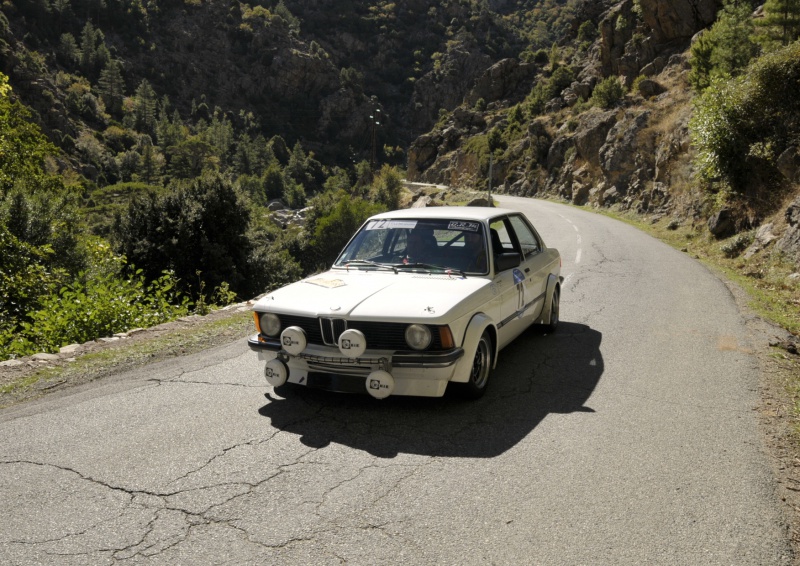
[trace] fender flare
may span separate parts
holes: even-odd
[[[551,273],[548,278],[544,302],[538,322],[540,324],[547,324],[550,319],[553,293],[558,288],[560,288],[561,278],[556,275]]]
[[[492,370],[496,366],[498,355],[498,348],[497,331],[493,320],[487,315],[483,313],[476,313],[469,322],[461,345],[464,350],[464,354],[457,363],[450,381],[463,383],[468,381],[476,351],[478,342],[483,332],[488,329],[492,343],[493,354],[492,363]]]

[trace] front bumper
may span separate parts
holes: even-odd
[[[368,350],[361,357],[353,359],[342,356],[337,348],[312,345],[295,357],[282,349],[280,341],[260,339],[259,335],[253,335],[248,340],[248,346],[258,354],[259,360],[269,362],[276,359],[282,362],[287,372],[286,382],[338,391],[351,390],[351,385],[344,389],[339,383],[361,381],[360,390],[371,393],[368,380],[378,372],[388,373],[393,381],[392,395],[441,396],[454,373],[457,363],[465,355],[462,347],[439,352]]]

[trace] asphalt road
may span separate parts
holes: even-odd
[[[726,286],[692,259],[622,223],[552,203],[499,197],[500,203],[526,211],[549,245],[560,248],[563,258],[562,324],[555,335],[529,332],[503,351],[486,396],[480,400],[391,398],[384,400],[303,390],[279,396],[266,387],[259,364],[243,340],[190,357],[172,360],[0,412],[0,564],[546,564],[751,565],[792,563],[788,533],[758,426],[758,367],[750,335]]]

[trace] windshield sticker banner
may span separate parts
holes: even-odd
[[[327,288],[335,288],[343,286],[347,286],[345,282],[339,279],[330,279],[320,277],[312,279],[308,279],[304,282]]]
[[[463,231],[478,232],[480,225],[479,223],[464,221],[451,221],[448,226],[448,230],[458,230]]]
[[[375,230],[398,229],[414,229],[417,224],[417,220],[396,220],[388,219],[386,220],[376,220],[371,222],[367,225],[366,230]]]

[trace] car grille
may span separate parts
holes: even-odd
[[[405,331],[408,325],[404,323],[392,323],[361,321],[349,321],[342,319],[325,317],[315,318],[279,314],[282,328],[296,326],[303,329],[309,344],[319,345],[336,346],[339,335],[347,329],[357,329],[365,335],[368,348],[383,350],[409,350],[405,340]],[[438,330],[435,326],[429,326],[432,334],[432,342],[427,350],[441,350],[441,342]]]

